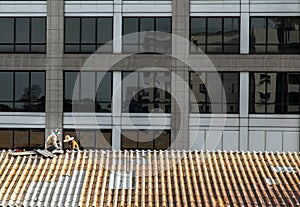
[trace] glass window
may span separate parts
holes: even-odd
[[[300,29],[299,31],[300,17],[269,17],[265,18],[259,17],[252,17],[250,23],[251,32],[250,35],[250,53],[267,53],[294,54],[298,54],[300,51]]]
[[[170,130],[122,130],[121,145],[121,149],[124,150],[130,150],[140,149],[147,150],[145,149],[156,150],[164,150],[169,148],[171,144],[171,137]]]
[[[193,113],[239,113],[239,73],[231,72],[221,72],[218,74],[211,72],[190,72],[190,112]],[[214,95],[213,97],[209,97],[208,90]],[[217,81],[218,75],[222,82]]]
[[[27,72],[16,72],[15,75],[15,100],[18,101],[29,101],[29,91],[30,93],[29,86],[29,73]]]
[[[67,112],[103,112],[111,112],[112,83],[112,76],[111,72],[64,72],[64,111]]]
[[[37,129],[32,129],[29,131],[30,135],[30,140],[29,138],[30,144],[30,148],[44,148],[45,142],[44,144],[45,140],[45,134],[43,130]]]
[[[110,112],[111,110],[111,105],[112,91],[112,87],[108,87],[108,86],[112,86],[112,73],[106,73],[98,72],[97,74],[96,91],[97,89],[96,96],[96,112]],[[102,89],[106,88],[105,89],[105,90]]]
[[[14,88],[13,83],[14,85],[13,77],[13,73],[11,72],[0,72],[0,101],[13,101],[13,90]]]
[[[46,53],[46,18],[42,17],[18,17],[14,18],[10,18],[0,18],[0,26],[1,30],[0,39],[0,52],[7,53]]]
[[[37,71],[33,72],[12,72],[2,71],[0,74],[0,86],[2,86],[0,90],[0,111],[22,111],[41,112],[45,111],[45,72],[41,72]]]
[[[0,51],[5,52],[9,52],[13,51],[14,35],[14,19],[12,18],[0,18],[0,24],[1,28],[0,37]],[[6,51],[5,49],[6,47]],[[10,48],[12,49],[9,49]]]
[[[29,39],[30,33],[30,19],[28,18],[18,18],[15,20],[16,28],[16,43],[25,43],[29,44],[29,43],[30,37]]]
[[[299,114],[300,98],[300,73],[293,73],[295,72],[287,73],[272,73],[259,72],[255,73],[250,73],[250,113],[258,113],[281,114],[287,114],[292,113]]]
[[[45,144],[45,136],[44,129],[0,129],[0,148],[3,149],[12,149],[10,148],[19,149],[39,149],[37,148],[43,149]]]
[[[153,111],[159,113],[170,113],[171,109],[171,97],[169,92],[171,85],[171,77],[169,72],[123,72],[123,79],[122,83],[123,97],[123,112],[149,113]]]
[[[112,18],[106,18],[102,17],[97,19],[97,49],[101,48],[99,52],[107,53],[111,53],[112,52],[112,48],[113,30],[113,23]]]
[[[13,130],[5,129],[0,129],[0,148],[13,148]]]
[[[71,17],[66,17],[65,20],[65,53],[91,53],[95,52],[98,48],[102,48],[97,52],[106,53],[112,53],[112,44],[111,42],[113,33],[112,18],[106,17],[80,17],[82,18],[76,17],[77,18]],[[105,47],[100,47],[107,44],[108,43]]]
[[[193,44],[190,49],[191,53],[202,53],[200,52],[208,53],[227,54],[225,53],[234,54],[239,53],[239,49],[240,45],[239,44],[240,40],[239,22],[240,21],[238,17],[191,17],[190,22],[191,22],[190,29],[190,40]]]
[[[73,129],[64,129],[63,137],[64,136],[69,135],[74,137],[76,141],[80,144],[81,149],[111,149],[112,143],[112,137],[111,130],[109,129],[81,129],[77,130]],[[68,148],[67,144],[64,144],[64,148],[66,149]]]
[[[140,18],[136,17],[124,17],[123,20],[123,52],[128,53],[132,52],[139,53],[171,53],[171,37],[170,33],[172,32],[171,25],[171,18],[167,17],[144,17]],[[159,32],[161,33],[155,33],[155,31]],[[136,33],[141,32],[138,34]]]

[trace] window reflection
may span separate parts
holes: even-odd
[[[75,138],[75,139],[80,145],[83,149],[111,149],[112,143],[112,137],[111,130],[109,129],[64,129],[64,131],[63,136],[70,135],[70,136]],[[64,147],[66,150],[68,146],[65,143]]]
[[[44,129],[0,129],[0,148],[3,149],[13,149],[11,148],[18,149],[33,149],[44,148],[45,141],[45,136]]]
[[[22,112],[26,111],[37,112],[41,112],[45,111],[45,72],[41,72],[35,71],[37,72],[0,72],[0,86],[2,86],[0,90],[0,111],[18,111]]]
[[[239,18],[233,17],[225,17],[221,18],[217,17],[192,17],[190,21],[191,21],[190,39],[193,44],[190,49],[192,53],[201,53],[202,50],[205,53],[239,53]]]
[[[239,73],[231,72],[222,72],[217,74],[210,72],[191,72],[190,75],[190,112],[195,113],[211,113],[212,111],[215,113],[239,113]],[[210,88],[210,92],[215,95],[213,97],[209,97],[208,90]],[[222,82],[217,85],[218,81],[215,79],[219,76]],[[224,90],[224,94],[222,90],[222,86]]]
[[[171,33],[171,18],[167,17],[145,17],[141,18],[133,17],[127,17],[123,19],[123,52],[148,53],[171,53],[171,35],[168,33]],[[138,35],[137,32],[141,32]]]
[[[67,112],[111,112],[112,83],[112,76],[111,72],[64,72],[64,111]]]
[[[275,113],[279,114],[290,113],[299,113],[300,93],[300,73],[250,73],[250,113],[269,113],[273,114]]]
[[[159,113],[163,112],[166,113],[170,113],[171,109],[171,97],[169,93],[171,85],[171,78],[169,72],[123,72],[122,88],[123,92],[123,106],[122,108],[123,112],[127,112],[148,113],[152,111]]]
[[[266,18],[256,17],[252,17],[250,25],[251,29],[250,38],[250,52],[253,53],[300,53],[300,36],[299,32],[300,18],[296,17],[270,17]]]
[[[170,130],[122,130],[121,145],[121,149],[124,150],[136,149],[140,149],[147,150],[145,149],[156,150],[164,150],[169,148],[171,144],[171,135]]]

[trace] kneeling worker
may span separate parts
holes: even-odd
[[[74,137],[69,137],[71,136],[67,135],[66,134],[65,139],[66,140],[62,141],[69,144],[69,148],[67,149],[72,150],[79,150],[79,145],[74,139]]]
[[[56,150],[60,150],[59,138],[60,130],[56,129],[54,130],[53,130],[51,134],[47,137],[46,144],[46,149],[52,152],[52,151]]]

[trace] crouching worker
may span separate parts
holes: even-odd
[[[55,130],[53,130],[51,134],[47,137],[46,144],[46,149],[49,151],[60,150],[59,138],[58,137],[60,133],[61,132],[57,129]]]
[[[79,150],[79,145],[74,139],[74,137],[70,137],[69,135],[66,135],[64,141],[62,141],[69,144],[69,145],[68,149],[71,150],[75,150],[75,151]]]

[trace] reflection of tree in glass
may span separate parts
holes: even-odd
[[[43,89],[38,85],[32,85],[31,87],[27,87],[24,89],[24,93],[21,100],[22,101],[30,102],[30,104],[23,104],[22,109],[22,110],[27,111],[44,111],[44,105],[45,97],[43,91]]]
[[[40,99],[41,97],[42,92],[42,88],[40,86],[36,85],[32,85],[31,87],[26,87],[24,90],[24,94],[22,96],[22,100],[27,100],[31,99],[32,100],[36,100],[36,101]]]

